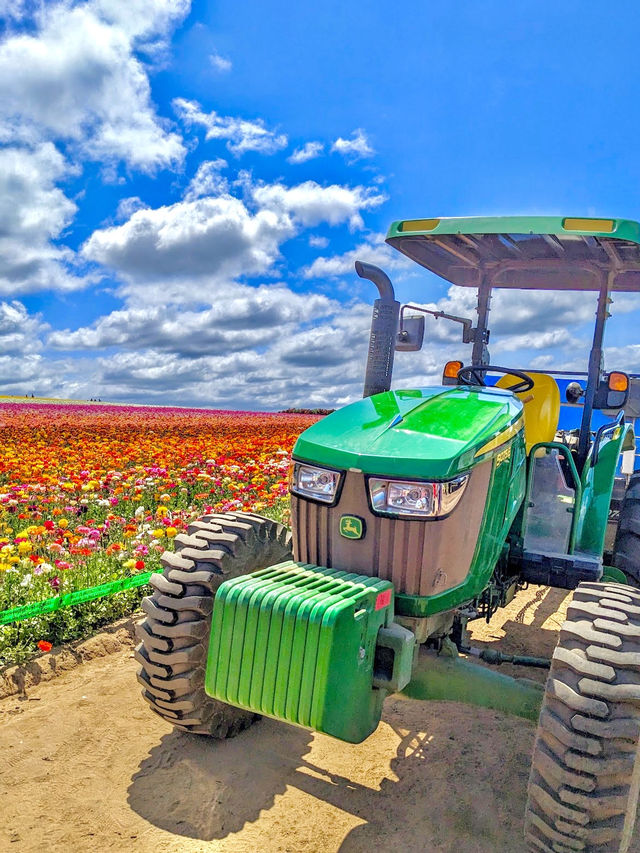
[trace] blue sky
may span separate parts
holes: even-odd
[[[0,386],[2,393],[253,409],[342,404],[361,394],[373,286],[353,274],[353,259],[369,260],[388,269],[400,298],[471,315],[474,293],[451,287],[386,249],[381,239],[392,219],[430,216],[524,213],[640,218],[636,91],[640,68],[640,12],[635,2],[618,2],[614,16],[583,2],[460,2],[452,4],[315,3],[167,0],[93,0],[71,3],[0,0]],[[492,356],[500,364],[577,369],[585,365],[595,301],[586,295],[515,292],[494,299]],[[456,328],[429,320],[422,353],[398,355],[395,385],[419,385],[438,380],[445,359],[469,356]],[[640,371],[640,296],[617,296],[607,336],[606,367]]]

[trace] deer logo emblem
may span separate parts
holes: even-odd
[[[364,534],[364,524],[363,520],[355,516],[343,515],[340,520],[339,532],[343,537],[351,539],[361,539]]]

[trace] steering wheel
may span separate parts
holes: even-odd
[[[486,387],[486,383],[482,374],[488,371],[496,372],[517,377],[521,381],[505,389],[515,393],[520,393],[531,391],[534,387],[534,381],[525,372],[514,369],[492,365],[483,365],[479,366],[469,366],[463,367],[457,372],[457,377],[463,385],[474,385]]]

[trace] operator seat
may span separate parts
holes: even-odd
[[[524,408],[524,424],[526,451],[528,455],[532,446],[540,442],[552,442],[557,431],[560,412],[560,392],[557,382],[551,375],[540,373],[526,373],[535,384],[531,390],[517,393],[516,396],[522,401]],[[513,376],[505,375],[497,381],[496,386],[507,389],[518,381]]]

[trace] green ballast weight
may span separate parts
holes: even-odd
[[[64,608],[111,595],[126,590],[144,585],[148,582],[152,572],[146,572],[133,576],[53,597],[42,601],[16,607],[0,612],[0,625],[8,624],[25,620]]]
[[[290,561],[251,574],[224,582],[216,592],[205,681],[206,693],[227,703],[329,734],[349,742],[359,743],[375,730],[378,724],[386,691],[373,685],[378,630],[390,627],[393,616],[393,587],[389,581]]]

